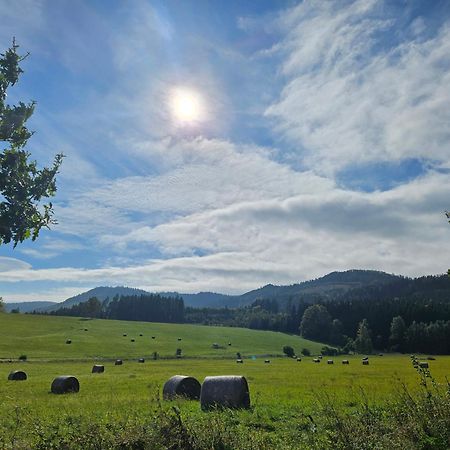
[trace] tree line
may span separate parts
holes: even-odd
[[[150,295],[130,296],[116,296],[111,300],[108,298],[102,302],[95,297],[91,298],[87,301],[68,307],[49,312],[50,315],[84,317],[108,319],[138,321],[160,322],[171,323],[184,323],[184,300],[180,297],[166,297],[156,294],[148,294]]]
[[[340,298],[319,298],[315,305],[301,298],[291,298],[284,304],[276,298],[261,298],[244,307],[234,308],[199,308],[185,307],[182,297],[166,297],[156,294],[115,297],[101,302],[95,298],[68,308],[59,309],[50,314],[111,319],[204,324],[217,325],[276,331],[299,334],[307,338],[325,343],[343,352],[355,351],[368,354],[374,349],[381,351],[441,353],[450,353],[450,316],[449,279],[445,277],[423,277],[417,280],[399,279],[393,283],[352,290]]]

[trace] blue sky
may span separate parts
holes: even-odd
[[[53,201],[58,225],[42,232],[39,239],[16,247],[0,246],[0,294],[6,301],[61,300],[97,285],[124,285],[157,291],[240,293],[267,283],[288,284],[324,275],[330,271],[356,268],[373,269],[411,276],[444,273],[448,267],[449,228],[443,213],[450,205],[450,3],[446,1],[226,1],[0,1],[0,48],[7,49],[14,35],[24,52],[30,52],[19,84],[10,91],[9,102],[36,99],[37,109],[29,124],[36,132],[27,147],[40,164],[49,164],[58,151],[66,155],[58,180],[58,192]],[[174,109],[174,92],[188,92],[198,104],[198,117],[181,121]]]

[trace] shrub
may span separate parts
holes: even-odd
[[[311,354],[310,350],[306,348],[303,348],[301,351],[301,353],[305,356],[310,356]]]
[[[289,346],[284,346],[283,349],[283,353],[287,355],[285,356],[292,357],[295,355],[295,351],[294,351],[293,347]]]
[[[321,354],[323,355],[330,356],[334,356],[338,355],[338,350],[335,348],[327,346],[323,346],[321,350]]]

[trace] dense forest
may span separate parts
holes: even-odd
[[[249,305],[236,308],[201,308],[185,307],[182,297],[151,294],[145,295],[115,296],[112,300],[108,298],[102,302],[94,297],[68,308],[62,308],[48,314],[112,319],[186,323],[240,327],[300,334],[306,338],[327,343],[343,352],[356,351],[369,354],[372,350],[437,353],[450,353],[450,279],[446,276],[430,276],[414,279],[395,277],[383,283],[355,287],[330,298],[328,291],[322,297],[316,293],[316,301],[311,305],[311,299],[294,295],[281,301],[275,294],[272,298],[258,298]]]
[[[184,303],[182,299],[178,297],[166,297],[156,294],[147,294],[149,295],[131,296],[116,296],[112,300],[106,299],[101,303],[95,296],[86,301],[67,308],[61,308],[57,310],[46,313],[42,312],[38,314],[46,314],[64,316],[70,316],[100,318],[121,320],[142,321],[173,323],[184,323]]]

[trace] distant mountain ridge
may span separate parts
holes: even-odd
[[[130,295],[144,295],[150,293],[146,291],[141,289],[120,286],[114,287],[100,286],[102,287],[97,287],[77,295],[69,298],[62,302],[52,306],[45,308],[45,311],[52,311],[61,308],[69,308],[72,306],[86,301],[95,296],[98,300],[103,301],[107,298],[111,299],[117,295],[121,296]]]
[[[5,308],[6,312],[10,312],[13,310],[19,310],[20,313],[25,313],[47,308],[58,304],[57,302],[47,301],[32,301],[28,302],[5,303]]]
[[[342,272],[333,272],[319,278],[287,286],[278,286],[270,284],[240,295],[231,295],[209,292],[202,292],[194,294],[185,294],[174,292],[158,292],[163,296],[179,296],[183,298],[186,306],[190,307],[203,308],[207,307],[212,308],[228,307],[232,308],[249,305],[257,299],[267,298],[276,299],[282,308],[292,299],[313,303],[320,300],[333,300],[352,290],[373,286],[381,286],[404,277],[371,270],[354,270]],[[101,302],[107,298],[112,299],[115,295],[124,296],[144,295],[152,293],[144,290],[122,286],[112,287],[102,287],[95,288],[68,299],[61,303],[45,308],[46,312],[65,307],[70,307],[81,302],[87,301],[90,297],[97,297]]]

